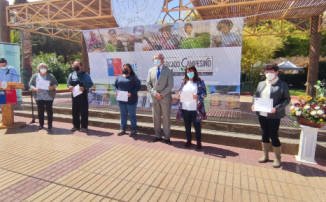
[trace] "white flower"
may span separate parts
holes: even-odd
[[[290,108],[291,110],[295,109],[295,106],[291,106]]]
[[[304,106],[304,109],[309,109],[310,107],[311,106],[308,105]]]
[[[318,106],[316,106],[315,109],[318,110],[321,108]]]
[[[297,111],[295,112],[296,116],[300,116],[302,113],[302,111]]]
[[[310,115],[315,116],[317,112],[315,111],[311,111]]]
[[[301,109],[299,107],[295,107],[295,111],[299,111]]]
[[[324,111],[322,110],[318,110],[317,113],[319,115],[323,115],[324,113]]]

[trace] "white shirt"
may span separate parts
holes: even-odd
[[[278,80],[278,78],[275,79],[271,82],[267,80],[266,81],[266,86],[262,92],[260,97],[262,98],[266,98],[268,99],[270,98],[271,90],[271,85],[276,83]],[[260,112],[260,115],[263,116],[267,117],[268,113],[266,112]]]
[[[182,92],[191,92],[194,94],[192,95],[197,95],[197,83],[195,83],[192,81],[188,81],[184,87]],[[197,100],[192,100],[194,101],[187,102],[183,102],[182,104],[182,108],[183,110],[192,111],[197,111]]]

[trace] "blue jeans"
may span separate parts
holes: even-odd
[[[127,126],[128,113],[129,113],[129,117],[131,124],[131,130],[135,130],[137,129],[137,125],[136,110],[137,103],[133,105],[125,104],[119,104],[120,111],[121,117],[121,129],[126,130]]]

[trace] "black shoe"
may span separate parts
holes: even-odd
[[[153,142],[157,142],[162,140],[162,138],[158,138],[156,136],[153,140]]]
[[[172,141],[171,143],[170,139],[166,139],[168,140],[165,140],[165,143],[169,145],[172,145]]]
[[[78,131],[86,133],[87,131],[87,129],[86,128],[82,128]]]
[[[42,130],[43,128],[43,126],[39,126],[39,130]]]
[[[133,136],[137,135],[137,134],[136,130],[132,130],[129,134],[129,137],[133,137]]]
[[[120,136],[124,135],[126,133],[125,130],[121,129],[121,131],[116,135]]]
[[[51,130],[52,129],[52,125],[48,125],[48,130]]]
[[[74,131],[72,132],[79,130],[79,129],[74,127],[74,128],[71,129],[71,131]]]

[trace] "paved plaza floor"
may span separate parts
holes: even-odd
[[[21,129],[0,130],[0,202],[19,201],[113,201],[206,201],[315,201],[326,201],[326,161],[317,159],[319,165],[313,165],[297,163],[292,155],[282,155],[283,167],[276,169],[272,168],[272,162],[261,164],[257,163],[257,159],[262,155],[260,151],[203,143],[203,148],[199,151],[193,146],[189,149],[184,149],[184,140],[172,138],[173,146],[159,142],[152,143],[153,136],[138,134],[134,139],[126,135],[120,137],[116,135],[118,131],[107,129],[90,127],[88,133],[70,132],[71,124],[55,122],[52,132],[45,130],[38,131],[37,123]],[[16,117],[16,121],[30,121],[30,119]],[[275,159],[271,152],[271,160]]]

